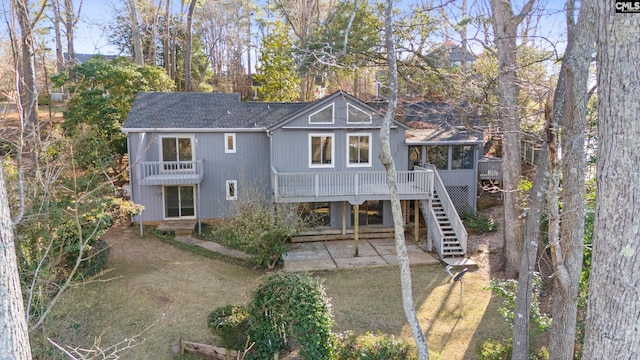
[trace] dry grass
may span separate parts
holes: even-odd
[[[103,346],[110,345],[137,334],[153,324],[150,329],[140,337],[143,342],[125,354],[125,359],[168,359],[172,357],[172,344],[182,338],[193,341],[206,343],[213,340],[205,322],[210,311],[219,306],[231,303],[246,303],[251,289],[255,287],[260,274],[250,269],[225,262],[200,256],[164,243],[151,236],[139,237],[135,227],[108,233],[108,242],[112,245],[109,270],[101,279],[114,279],[106,282],[96,282],[78,287],[68,292],[47,323],[45,331],[32,340],[42,343],[47,335],[60,344],[89,347],[99,335]],[[41,358],[52,358],[54,353],[41,354]]]
[[[463,309],[460,317],[460,284],[452,282],[442,266],[418,266],[412,268],[413,293],[420,323],[427,337],[427,341],[434,358],[451,359],[474,359],[477,349],[485,339],[509,337],[506,324],[497,313],[498,299],[492,299],[492,293],[481,288],[489,282],[489,275],[485,268],[470,272],[464,277],[463,290]],[[381,331],[408,339],[412,339],[403,310],[399,280],[399,271],[394,268],[369,269],[322,273],[328,295],[332,298],[333,311],[337,325],[336,331],[353,330],[360,333]]]
[[[141,338],[143,342],[122,357],[128,359],[172,359],[172,346],[181,338],[192,341],[210,343],[214,340],[206,325],[206,317],[213,308],[230,303],[246,303],[262,273],[236,263],[199,255],[163,242],[152,236],[138,237],[138,228],[116,228],[109,231],[107,238],[112,247],[108,272],[101,278],[114,280],[83,285],[69,291],[52,315],[43,333],[35,335],[33,340],[41,344],[47,335],[60,343],[75,346],[90,346],[98,335],[105,346],[132,336],[153,325]],[[490,238],[484,235],[470,240],[470,252],[483,265],[465,275],[463,287],[463,314],[459,313],[460,285],[452,282],[442,266],[419,266],[412,268],[414,294],[420,322],[426,334],[434,359],[474,359],[478,346],[486,339],[502,338],[510,336],[507,327],[496,311],[499,301],[483,288],[490,280],[492,254],[488,250]],[[335,331],[351,330],[360,333],[380,331],[411,339],[402,308],[399,274],[397,268],[374,268],[368,269],[316,273],[324,278],[327,292],[331,298],[336,324]],[[55,353],[42,353],[39,358],[54,358]]]

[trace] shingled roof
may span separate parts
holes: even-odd
[[[281,103],[241,102],[239,94],[217,93],[194,93],[142,92],[137,95],[130,112],[123,126],[123,131],[134,131],[138,129],[258,129],[267,128],[285,119],[310,103]]]

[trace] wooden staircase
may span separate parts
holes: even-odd
[[[438,226],[443,235],[442,242],[442,257],[460,257],[465,255],[465,252],[458,237],[455,232],[449,216],[446,212],[443,206],[440,198],[437,193],[434,193],[434,197],[432,201],[432,208],[435,214],[436,222],[436,226]]]

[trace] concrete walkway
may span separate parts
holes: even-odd
[[[313,271],[391,266],[398,264],[395,248],[394,239],[361,239],[359,243],[359,256],[354,258],[354,240],[299,243],[289,244],[289,251],[283,257],[285,271]],[[215,242],[199,240],[191,236],[176,236],[175,240],[202,248],[238,259],[250,260],[252,256],[241,251],[227,248]],[[407,244],[407,252],[411,264],[437,264],[441,262],[430,254],[425,252],[416,245]]]
[[[354,240],[299,243],[290,244],[288,253],[283,256],[285,271],[313,271],[390,266],[399,264],[396,254],[394,239],[361,239],[358,247],[360,256],[354,257]],[[438,260],[415,245],[407,244],[407,252],[411,264],[439,264]]]
[[[230,249],[222,245],[215,242],[209,241],[205,241],[197,239],[191,236],[176,236],[175,239],[177,241],[196,246],[215,252],[226,255],[233,258],[245,260],[250,260],[251,256],[241,251]]]

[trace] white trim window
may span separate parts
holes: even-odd
[[[335,158],[334,133],[311,133],[309,136],[309,168],[319,168],[323,167],[328,168],[333,168],[334,164],[333,159]]]
[[[332,103],[323,108],[309,115],[309,124],[334,124],[334,104]]]
[[[226,133],[224,134],[225,148],[225,153],[236,153],[236,134],[234,133]]]
[[[237,180],[226,180],[225,187],[226,195],[226,199],[229,200],[237,200],[238,198],[238,191]]]
[[[195,158],[194,144],[195,142],[193,136],[161,135],[159,141],[159,152],[162,163],[162,172],[170,172],[191,171],[193,168],[193,162]]]
[[[347,103],[347,123],[353,123],[368,124],[372,123],[372,116],[365,111],[351,104]]]
[[[353,133],[351,134],[347,134],[347,167],[371,167],[372,150],[371,143],[371,133]]]

